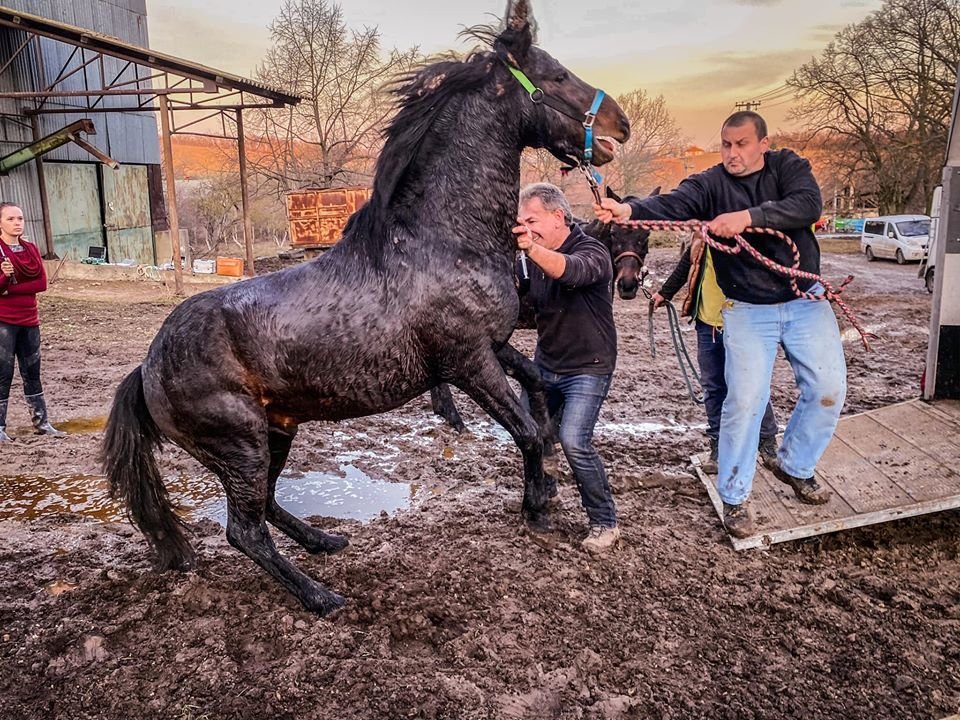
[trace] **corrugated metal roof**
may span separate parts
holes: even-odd
[[[301,98],[269,87],[258,82],[147,48],[139,47],[116,38],[69,24],[52,20],[18,10],[0,6],[0,26],[17,28],[66,43],[89,49],[150,67],[203,81],[211,82],[224,89],[247,92],[282,105],[296,105]]]

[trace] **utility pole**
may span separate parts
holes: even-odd
[[[735,106],[738,111],[743,110],[748,111],[752,111],[760,107],[762,101],[739,101],[735,103]]]

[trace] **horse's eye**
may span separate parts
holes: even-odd
[[[555,81],[559,83],[566,81],[569,77],[568,71],[562,71],[556,76]]]

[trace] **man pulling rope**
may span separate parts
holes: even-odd
[[[837,302],[847,316],[852,317],[838,296],[848,280],[835,289],[820,279],[820,248],[811,228],[822,212],[821,192],[807,161],[788,149],[770,151],[765,120],[755,112],[745,111],[728,116],[721,129],[721,163],[686,179],[673,192],[648,198],[627,198],[623,204],[605,198],[593,206],[600,221],[645,222],[647,227],[661,227],[650,221],[664,221],[699,232],[712,250],[717,282],[725,298],[722,314],[725,337],[727,394],[723,403],[718,446],[718,492],[724,503],[724,523],[730,533],[740,538],[754,534],[754,526],[747,504],[755,471],[761,420],[770,395],[770,383],[778,347],[782,346],[796,376],[800,392],[799,402],[787,425],[773,471],[781,481],[791,486],[800,502],[822,504],[831,497],[814,478],[816,465],[832,438],[846,395],[846,365],[837,320],[826,299]],[[756,262],[733,256],[746,251]],[[714,237],[734,239],[732,244],[716,241]]]

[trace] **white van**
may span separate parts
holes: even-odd
[[[938,227],[942,192],[942,186],[937,186],[934,190],[931,206],[931,220],[928,246],[918,271],[918,277],[923,278],[927,291],[933,294],[934,288],[934,277],[935,269]]]
[[[930,228],[930,217],[925,215],[895,215],[866,219],[861,237],[861,250],[870,262],[876,258],[885,258],[894,259],[900,264],[910,261],[921,261],[926,253]]]

